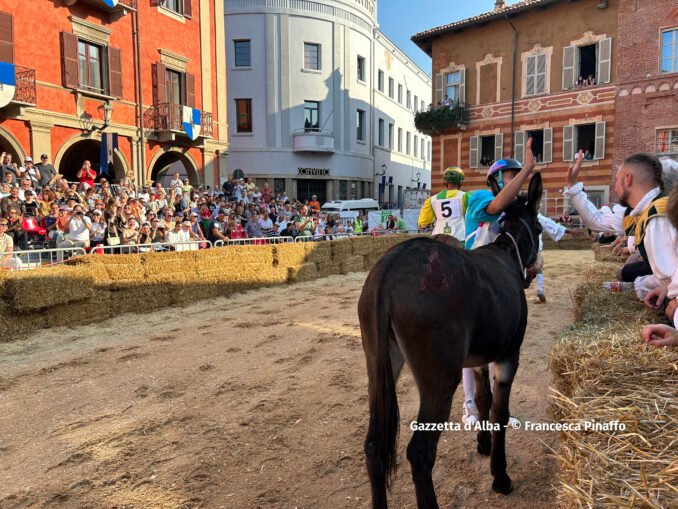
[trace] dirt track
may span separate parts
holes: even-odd
[[[305,507],[368,507],[370,500],[362,446],[367,424],[366,379],[356,308],[365,273],[357,273],[284,287],[258,290],[181,309],[171,308],[149,315],[128,315],[96,325],[46,330],[24,341],[0,345],[0,507]],[[547,507],[552,506],[556,464],[547,449],[558,442],[554,434],[509,430],[507,442],[508,471],[514,481],[514,493],[505,498],[491,492],[489,461],[475,453],[475,432],[444,433],[433,475],[441,507]],[[591,251],[549,251],[545,253],[545,291],[550,300],[544,305],[533,304],[534,288],[529,289],[530,318],[512,398],[512,413],[522,419],[545,421],[550,379],[545,360],[556,333],[570,322],[576,274],[592,261]],[[411,434],[407,424],[416,417],[418,397],[407,367],[398,385],[401,420],[398,475],[389,498],[393,507],[413,507],[415,503],[409,468],[404,451]],[[460,421],[461,397],[457,391],[450,420]]]

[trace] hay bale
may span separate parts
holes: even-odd
[[[602,290],[601,281],[610,280],[610,273],[619,265],[597,263],[589,270],[576,292],[581,307],[577,324],[565,330],[550,353],[549,364],[557,390],[552,395],[551,414],[560,422],[582,423],[587,422],[608,423],[619,421],[626,429],[598,428],[566,431],[562,435],[564,442],[557,454],[560,464],[558,502],[565,507],[639,506],[648,507],[678,507],[678,456],[676,447],[678,423],[678,384],[672,383],[678,370],[678,349],[648,347],[641,338],[642,324],[660,321],[661,317],[638,302],[632,293],[622,294]]]
[[[145,313],[153,311],[157,309],[172,305],[171,287],[169,284],[155,285],[147,285],[136,285],[122,290],[110,291],[111,308],[118,314],[131,313]]]
[[[342,262],[340,266],[341,274],[347,274],[351,272],[358,272],[364,270],[364,257],[359,255],[351,256],[347,258]]]
[[[376,252],[363,256],[363,271],[369,271],[383,255],[381,252]]]
[[[613,246],[610,244],[606,244],[604,245],[596,242],[591,245],[591,247],[594,252],[594,257],[596,261],[601,262],[611,262],[621,264],[626,260],[627,256],[619,256],[612,254]]]
[[[46,327],[51,327],[81,325],[99,322],[107,319],[113,316],[116,311],[111,305],[111,291],[100,289],[94,298],[71,302],[44,310],[46,322]]]
[[[344,238],[330,241],[331,254],[331,258],[334,262],[338,263],[342,263],[344,260],[353,255],[353,244],[351,238]]]
[[[3,280],[4,300],[10,308],[17,312],[30,311],[65,304],[69,302],[91,298],[95,295],[94,281],[87,267],[81,266],[57,266],[47,268],[22,271],[14,271],[8,274]]]
[[[297,282],[309,281],[314,280],[318,278],[318,271],[316,263],[304,263],[298,265],[289,267],[287,268],[288,274],[288,282],[292,283]]]
[[[353,246],[353,254],[363,256],[371,254],[375,249],[377,245],[377,239],[382,237],[362,236],[350,238],[350,240]]]
[[[145,283],[149,284],[180,283],[190,283],[198,281],[199,277],[197,269],[196,254],[199,251],[187,250],[189,251],[146,253],[140,255],[140,261],[143,267]]]
[[[32,312],[19,315],[13,312],[7,313],[0,313],[0,342],[5,342],[22,339],[37,330],[45,328],[46,324],[46,319],[44,314],[37,312]]]

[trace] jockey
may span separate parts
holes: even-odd
[[[418,221],[418,226],[423,228],[434,222],[433,234],[443,234],[452,236],[463,243],[465,236],[465,216],[469,194],[460,190],[465,177],[463,171],[457,167],[449,167],[444,171],[443,182],[445,189],[427,199],[422,207]]]
[[[532,139],[529,138],[525,147],[525,162],[524,166],[514,159],[502,159],[495,162],[490,168],[487,175],[487,185],[491,190],[482,190],[474,192],[468,200],[467,210],[465,218],[466,234],[465,249],[473,249],[492,243],[500,231],[500,218],[506,208],[514,201],[522,186],[527,180],[535,166],[534,157],[531,149]],[[462,378],[464,390],[464,403],[462,421],[472,425],[478,422],[478,412],[475,402],[475,382],[472,368],[462,368]],[[490,383],[494,382],[494,363],[490,363]],[[518,421],[514,418],[510,417],[510,423]]]

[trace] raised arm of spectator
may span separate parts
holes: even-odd
[[[588,228],[596,231],[600,231],[608,233],[624,234],[624,230],[622,225],[625,209],[620,206],[615,206],[613,210],[608,207],[597,209],[594,204],[589,201],[586,194],[583,189],[583,183],[578,181],[583,159],[583,150],[578,150],[577,159],[573,167],[568,169],[567,178],[569,188],[564,191],[563,195],[570,198],[573,205]]]
[[[536,165],[534,159],[531,147],[533,138],[529,138],[525,148],[525,163],[520,171],[499,193],[488,205],[485,210],[488,215],[496,215],[502,213],[514,200],[520,191],[522,186],[528,178]]]
[[[567,229],[563,226],[557,223],[551,219],[540,214],[538,214],[538,220],[541,225],[543,229],[543,233],[547,234],[553,241],[557,242],[561,240],[565,233],[568,233]]]

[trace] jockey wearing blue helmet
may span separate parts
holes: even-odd
[[[531,148],[532,141],[530,137],[525,148],[525,162],[524,166],[514,159],[500,159],[491,166],[487,174],[487,186],[491,189],[476,191],[469,197],[465,219],[466,235],[465,245],[466,249],[474,249],[493,242],[500,230],[499,220],[505,209],[514,201],[522,186],[527,180],[535,164]],[[464,392],[463,422],[472,425],[478,422],[478,413],[475,403],[475,382],[472,368],[463,368],[462,377]],[[490,365],[490,378],[492,379],[493,366]]]

